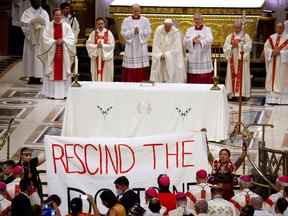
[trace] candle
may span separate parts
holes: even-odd
[[[75,56],[75,62],[74,69],[74,73],[75,75],[78,74],[78,58],[79,57]]]
[[[217,60],[215,57],[214,62],[214,77],[217,77]]]

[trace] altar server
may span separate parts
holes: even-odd
[[[223,48],[224,55],[227,60],[227,65],[226,80],[225,84],[228,96],[231,97],[239,97],[240,93],[240,73],[242,70],[242,96],[248,98],[250,97],[251,86],[250,69],[250,54],[252,47],[252,41],[248,34],[244,32],[243,25],[240,19],[234,22],[234,32],[230,34],[226,37],[225,42]],[[243,61],[241,61],[241,52],[243,55]]]
[[[184,62],[182,40],[181,35],[179,31],[173,24],[173,20],[169,18],[170,19],[165,19],[164,24],[158,26],[155,32],[153,41],[152,62],[150,80],[156,82],[186,82],[186,74]]]
[[[127,82],[141,82],[149,79],[149,66],[148,45],[148,41],[151,31],[149,19],[141,15],[141,9],[139,5],[135,4],[132,7],[132,15],[124,19],[124,20],[121,26],[121,34],[125,41],[125,48],[122,67],[123,67],[122,74],[122,81]]]
[[[266,66],[266,90],[270,92],[283,93],[288,91],[288,39],[288,35],[284,34],[284,24],[280,22],[276,24],[276,33],[272,34],[266,41],[264,46]]]
[[[100,17],[96,19],[96,29],[90,33],[89,38],[86,43],[86,47],[88,52],[88,54],[91,60],[91,76],[93,81],[104,81],[113,82],[114,65],[113,61],[114,55],[114,51],[115,43],[113,35],[110,30],[105,28],[105,23],[104,18]]]
[[[43,81],[43,85],[42,94],[49,98],[58,99],[63,99],[66,97],[68,88],[71,83],[71,63],[74,58],[75,54],[75,38],[70,25],[62,21],[62,14],[60,9],[55,9],[53,13],[54,21],[50,22],[45,30],[43,34],[43,52],[40,57],[45,65],[45,75]]]
[[[187,83],[211,83],[213,75],[213,69],[211,55],[211,47],[213,40],[211,29],[203,24],[203,17],[199,14],[195,14],[193,18],[194,26],[188,29],[185,35],[184,39],[184,43],[185,49],[189,51],[188,58],[188,64]]]
[[[24,44],[23,57],[23,69],[25,76],[29,77],[28,84],[40,84],[40,80],[43,76],[44,67],[40,60],[36,57],[40,54],[40,49],[42,40],[42,36],[44,28],[49,22],[49,16],[45,10],[40,6],[40,0],[30,0],[31,6],[27,9],[26,9],[21,17],[21,26],[25,36]]]
[[[70,8],[71,6],[69,2],[65,2],[60,5],[63,15],[63,20],[70,25],[74,34],[76,43],[77,43],[78,36],[80,31],[80,28],[79,23],[74,13],[72,14],[71,15]]]

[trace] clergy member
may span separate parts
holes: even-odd
[[[250,54],[252,47],[252,41],[248,34],[244,32],[243,27],[241,20],[236,20],[234,24],[234,32],[228,35],[226,38],[223,48],[224,55],[227,59],[227,63],[226,82],[225,81],[227,93],[229,98],[234,97],[239,97],[240,89],[240,80],[241,76],[240,72],[242,71],[242,96],[246,98],[250,97],[251,86],[250,71]],[[241,52],[243,55],[243,62],[241,56]]]
[[[76,43],[77,43],[78,36],[80,31],[79,23],[75,15],[73,14],[71,14],[70,9],[71,6],[69,2],[65,2],[63,3],[62,3],[60,7],[61,7],[62,12],[63,16],[63,21],[69,24],[71,27],[74,34]]]
[[[75,38],[72,30],[69,24],[63,22],[61,10],[57,8],[53,10],[54,21],[50,22],[46,28],[43,34],[43,53],[40,57],[45,65],[45,73],[43,81],[43,85],[42,94],[49,98],[58,99],[63,99],[66,97],[68,88],[71,83],[71,61],[75,55]]]
[[[169,83],[178,82],[186,82],[186,74],[184,62],[182,40],[181,35],[178,29],[173,25],[173,21],[169,18],[170,19],[165,19],[164,24],[158,26],[155,32],[153,41],[152,60],[151,72],[150,76],[150,80],[156,82],[171,82]]]
[[[104,18],[100,17],[96,19],[96,29],[90,33],[89,38],[86,43],[86,47],[88,52],[88,54],[91,60],[91,76],[93,81],[102,81],[113,82],[114,66],[113,60],[114,54],[114,49],[115,43],[113,35],[111,31],[105,28],[105,23]]]
[[[195,14],[193,17],[194,26],[188,29],[184,38],[184,43],[185,49],[189,51],[188,58],[188,64],[187,83],[212,83],[213,71],[212,61],[211,56],[211,47],[213,40],[211,29],[203,24],[203,17],[199,14]]]
[[[147,44],[151,31],[150,23],[148,19],[141,15],[141,9],[139,5],[135,4],[132,7],[132,16],[125,18],[121,26],[121,34],[125,41],[125,48],[122,67],[123,67],[122,74],[122,81],[127,82],[141,82],[149,79],[149,65],[148,48]]]
[[[40,84],[40,80],[43,76],[44,68],[42,63],[37,57],[40,53],[40,49],[42,40],[42,36],[44,28],[49,22],[49,17],[47,13],[40,5],[40,0],[30,0],[31,5],[32,6],[25,10],[21,18],[21,26],[25,36],[24,44],[23,57],[23,66],[25,76],[29,77],[28,84]]]
[[[266,41],[264,46],[266,66],[266,90],[269,92],[282,93],[287,92],[288,88],[288,35],[284,34],[284,24],[280,22],[276,24],[276,33],[272,34]]]

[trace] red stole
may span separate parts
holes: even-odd
[[[63,80],[63,44],[59,45],[56,45],[55,55],[54,60],[54,75],[53,80]],[[62,39],[63,37],[62,23],[58,24],[54,23],[54,38],[55,40]]]
[[[272,49],[274,50],[275,48],[279,48],[280,50],[284,48],[284,47],[288,45],[288,40],[285,41],[279,46],[280,41],[281,37],[281,35],[278,35],[276,41],[275,46],[271,37],[268,38],[268,40]],[[277,56],[273,56],[272,63],[272,91],[274,91],[274,86],[276,70],[276,60]]]
[[[243,65],[242,64],[244,63],[239,60],[238,61],[238,66],[237,70],[235,70],[234,59],[233,52],[231,52],[232,54],[230,60],[230,70],[232,82],[232,89],[233,95],[235,92],[239,92],[240,88],[240,73],[242,69]],[[235,35],[233,32],[231,39],[231,44],[233,44],[236,39],[235,40]]]
[[[97,81],[98,79],[98,75],[100,75],[100,80],[103,81],[104,64],[104,60],[98,56],[97,56],[96,60],[97,70],[96,68],[97,72]],[[98,34],[97,30],[95,30],[95,44],[99,45],[98,44],[98,41],[102,39],[104,44],[108,44],[108,31],[107,29],[104,33],[104,36]]]

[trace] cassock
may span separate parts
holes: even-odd
[[[74,15],[68,14],[67,18],[66,16],[63,16],[63,21],[70,25],[74,34],[76,43],[77,43],[78,36],[80,31],[80,28],[79,23],[77,19]]]
[[[42,94],[49,98],[62,99],[66,97],[67,91],[71,83],[71,66],[72,60],[75,55],[75,40],[74,35],[71,28],[68,24],[64,22],[57,24],[52,21],[48,25],[43,34],[43,53],[39,56],[45,65],[45,74],[43,82]],[[59,45],[56,44],[56,40],[61,39],[63,40],[63,44]]]
[[[89,38],[86,42],[86,46],[88,54],[91,60],[91,76],[93,81],[104,81],[113,82],[114,68],[113,58],[114,56],[114,51],[115,43],[113,35],[110,31],[105,28],[100,32],[98,29],[91,32],[89,36]],[[102,48],[97,48],[97,47],[99,43],[102,43]]]
[[[212,83],[213,71],[212,61],[211,56],[211,47],[213,39],[212,33],[210,28],[205,26],[201,26],[200,28],[192,27],[188,29],[185,35],[184,40],[184,45],[185,49],[189,51],[188,57],[187,82],[190,83]],[[193,44],[192,39],[198,36],[201,43],[199,44]]]
[[[288,92],[288,39],[288,35],[284,34],[279,35],[277,32],[269,37],[265,43],[264,48],[265,53],[266,69],[266,80],[265,87],[266,85],[266,90],[270,92],[283,93]],[[277,56],[273,57],[272,54],[273,49],[277,47],[280,49],[280,54]]]
[[[148,45],[147,45],[151,30],[150,23],[148,18],[141,16],[136,18],[130,17],[125,18],[121,26],[121,34],[125,41],[125,48],[122,67],[123,67],[122,76],[122,81],[129,82],[139,82],[144,81],[149,79],[149,66]],[[134,33],[135,27],[139,27],[139,33],[137,34]]]
[[[49,17],[46,11],[41,7],[36,10],[32,7],[26,9],[23,14],[21,18],[21,25],[25,36],[23,52],[23,67],[25,76],[31,77],[42,78],[44,70],[43,64],[41,62],[37,57],[40,53],[42,38],[44,27],[46,25],[49,23]],[[43,20],[43,23],[33,24],[31,23],[35,18],[39,20]]]
[[[252,41],[247,33],[244,34],[241,32],[238,34],[234,33],[227,35],[223,48],[224,55],[227,60],[226,82],[225,80],[227,94],[229,95],[239,97],[240,89],[240,72],[242,69],[242,97],[250,97],[251,88],[250,69],[250,54],[252,47]],[[238,40],[238,47],[232,47],[232,44]],[[243,51],[243,62],[241,65],[241,51]]]
[[[164,28],[164,25],[160,25],[156,30],[154,36],[153,42],[152,59],[152,64],[151,69],[150,80],[156,82],[186,82],[186,72],[184,62],[182,40],[181,35],[179,31],[176,27],[172,26],[171,30],[167,33]],[[165,56],[164,60],[160,59],[163,54]]]

